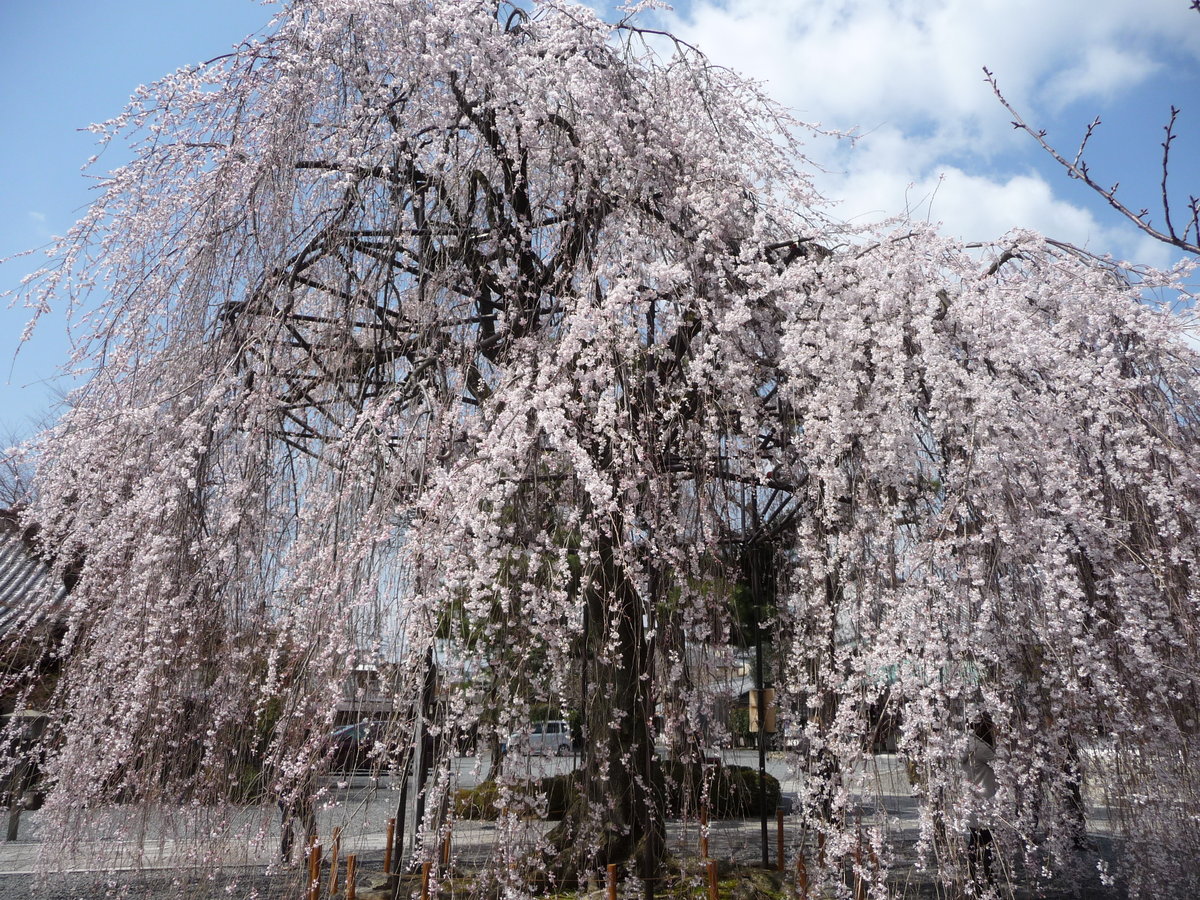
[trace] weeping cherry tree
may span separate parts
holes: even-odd
[[[658,754],[690,766],[714,735],[710,666],[728,656],[738,553],[769,551],[774,602],[769,614],[782,719],[801,740],[799,822],[824,849],[809,878],[842,885],[845,867],[880,897],[907,848],[874,792],[868,709],[892,710],[921,808],[917,855],[953,881],[977,800],[962,793],[955,767],[971,726],[985,715],[995,724],[998,791],[986,810],[1011,878],[1071,869],[1086,822],[1082,786],[1104,785],[1125,844],[1119,876],[1140,891],[1169,877],[1196,888],[1198,798],[1187,746],[1197,731],[1197,357],[1150,297],[1175,291],[1184,273],[1145,273],[1135,286],[1121,268],[1026,232],[971,249],[921,228],[855,233],[831,220],[795,141],[801,128],[750,84],[680,42],[563,2],[541,2],[529,13],[485,0],[295,0],[234,53],[145,87],[100,136],[132,143],[133,160],[104,179],[102,194],[21,292],[34,307],[73,309],[81,335],[74,362],[92,375],[41,443],[36,499],[26,511],[49,560],[75,584],[63,606],[30,608],[24,635],[52,616],[60,628],[41,651],[61,665],[44,752],[60,839],[116,803],[175,810],[181,835],[213,836],[231,828],[247,769],[272,796],[293,797],[320,767],[345,677],[364,661],[391,660],[397,735],[434,734],[419,853],[432,858],[453,818],[451,751],[468,732],[493,746],[528,725],[535,706],[581,709],[586,746],[578,796],[557,830],[530,838],[521,816],[540,802],[514,770],[498,765],[498,843],[479,885],[570,885],[617,861],[649,879],[669,868],[666,819],[696,812],[668,799]],[[39,688],[37,666],[6,675],[10,694]]]

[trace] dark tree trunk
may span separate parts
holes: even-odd
[[[646,628],[653,611],[649,602],[640,596],[615,560],[611,548],[603,549],[600,569],[585,590],[586,624],[583,644],[585,748],[580,794],[561,824],[549,835],[557,850],[555,873],[564,885],[600,872],[607,864],[632,862],[637,876],[647,880],[649,894],[665,854],[665,833],[654,759],[652,723],[654,714],[652,656]]]

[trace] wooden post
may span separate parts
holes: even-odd
[[[17,765],[10,779],[10,802],[6,841],[15,842],[18,837],[20,819],[23,809],[23,804],[25,790],[30,780],[28,776],[30,765],[27,759],[23,757]]]
[[[853,855],[855,863],[854,869],[855,875],[855,896],[856,900],[866,900],[866,887],[865,880],[862,875],[862,866],[863,858],[861,833],[860,831]]]
[[[709,900],[719,900],[717,862],[710,859],[707,863],[708,885],[708,896]]]
[[[777,836],[777,870],[781,872],[785,871],[785,845],[784,822],[784,813],[782,809],[776,809]]]
[[[709,856],[709,842],[707,830],[708,826],[708,814],[706,805],[702,805],[700,811],[700,852],[702,860],[707,860]]]
[[[356,900],[357,854],[348,854],[346,858],[346,900]]]
[[[870,870],[874,873],[878,872],[880,868],[880,863],[872,845],[867,844],[868,859]]]
[[[329,889],[329,896],[332,897],[338,893],[339,870],[340,856],[340,847],[341,827],[339,826],[334,828],[332,836]]]
[[[606,884],[607,890],[607,900],[616,900],[617,892],[617,864],[608,864],[607,869],[607,880]]]
[[[391,874],[392,870],[393,845],[395,833],[396,819],[392,818],[387,821],[386,828],[385,848],[384,857],[384,867],[383,872],[385,876]]]
[[[429,896],[429,886],[431,863],[427,861],[422,863],[421,884],[421,900],[428,900]]]
[[[451,833],[448,829],[443,839],[442,850],[442,866],[447,869],[449,868],[452,854],[451,839]]]
[[[307,896],[309,900],[320,900],[320,873],[322,853],[320,842],[314,842],[310,848],[308,866],[309,883]]]
[[[6,840],[11,843],[16,841],[18,837],[20,817],[22,810],[20,801],[13,799],[9,808]],[[16,796],[14,792],[13,796]]]
[[[796,860],[797,880],[799,895],[803,900],[807,900],[809,893],[809,881],[803,847],[802,845],[798,852]]]

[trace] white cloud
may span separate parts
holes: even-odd
[[[911,136],[895,125],[888,125],[861,137],[852,148],[831,141],[809,149],[819,161],[835,160],[840,168],[815,174],[818,190],[837,204],[837,214],[846,221],[861,223],[902,215],[913,221],[939,222],[944,233],[968,240],[989,240],[1017,227],[1033,229],[1099,253],[1111,251],[1148,264],[1167,265],[1173,257],[1167,248],[1140,232],[1116,214],[1098,217],[1090,210],[1055,193],[1074,184],[1064,177],[1050,180],[1027,167],[1014,174],[972,170],[949,160],[943,151],[956,140],[949,124],[926,136]]]
[[[766,90],[805,120],[843,131],[857,126],[862,136],[854,145],[814,148],[813,157],[835,172],[817,178],[846,220],[880,219],[907,211],[911,217],[942,222],[945,232],[969,239],[991,239],[1016,226],[1032,228],[1098,251],[1111,250],[1146,261],[1167,262],[1167,252],[1115,217],[1102,225],[1090,211],[1055,194],[1067,181],[1051,184],[1022,165],[1000,173],[989,165],[1004,154],[1025,152],[1028,138],[1017,133],[981,75],[984,64],[995,72],[1009,99],[1036,122],[1072,103],[1111,98],[1149,78],[1171,53],[1200,59],[1200,23],[1180,0],[1051,0],[749,0],[697,0],[667,16],[667,28],[704,50],[712,60],[766,82]]]
[[[49,224],[49,217],[43,212],[34,210],[26,211],[26,231],[27,237],[24,244],[29,247],[47,242],[54,236]]]
[[[1049,104],[1060,108],[1077,101],[1093,96],[1109,96],[1140,82],[1159,69],[1160,64],[1146,54],[1109,45],[1087,48],[1074,65],[1050,76],[1043,92]]]
[[[1106,96],[1119,86],[1131,87],[1154,70],[1148,48],[1168,48],[1200,58],[1200,32],[1193,14],[1178,0],[1144,0],[1136,6],[1124,0],[875,0],[699,0],[667,17],[670,29],[698,45],[714,59],[768,83],[771,94],[788,105],[837,128],[855,125],[867,128],[899,120],[927,123],[970,120],[978,128],[1003,131],[1005,118],[980,75],[984,64],[996,72],[1014,102],[1057,106],[1068,100]]]
[[[1094,252],[1104,252],[1114,247],[1126,247],[1138,261],[1165,266],[1171,261],[1168,249],[1118,220],[1100,220],[1089,210],[1056,197],[1052,185],[1037,173],[1025,173],[1002,179],[969,173],[955,167],[947,167],[939,172],[912,182],[902,169],[853,172],[822,185],[830,196],[841,201],[840,207],[848,219],[879,218],[885,213],[904,213],[910,220],[940,223],[945,232],[969,241],[993,239],[1014,228],[1032,228]]]

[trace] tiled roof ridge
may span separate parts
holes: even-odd
[[[67,589],[55,577],[52,571],[38,551],[35,539],[37,532],[36,526],[22,526],[19,508],[0,509],[0,634],[8,630],[28,609],[31,603],[49,603],[54,606],[61,601]]]

